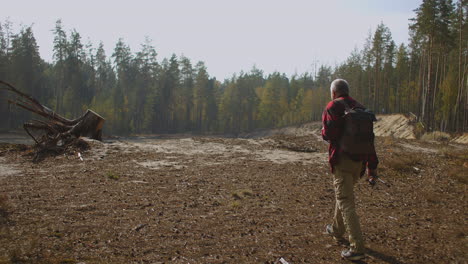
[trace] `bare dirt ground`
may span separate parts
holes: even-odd
[[[56,157],[49,157],[38,163],[32,163],[31,149],[20,145],[0,144],[0,263],[280,263],[280,257],[290,263],[347,263],[338,256],[343,247],[324,234],[324,226],[333,219],[334,193],[327,160],[326,145],[319,138],[320,124],[306,126],[311,132],[243,139],[208,137],[149,137],[101,142],[89,141],[91,149],[80,152],[84,160],[79,159],[75,150]],[[468,242],[467,213],[468,154],[466,145],[378,137],[377,141],[381,177],[389,186],[380,183],[372,189],[363,179],[356,187],[358,212],[366,241],[368,258],[359,263],[467,263]]]

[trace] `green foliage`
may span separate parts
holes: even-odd
[[[438,97],[441,99],[440,106],[440,111],[437,112],[436,118],[439,120],[449,120],[453,115],[451,114],[455,111],[454,106],[456,105],[457,97],[457,79],[456,72],[453,67],[450,67],[447,75],[444,79],[441,86]]]
[[[120,176],[114,172],[113,171],[109,171],[106,173],[106,177],[112,180],[119,180],[120,178]]]
[[[265,85],[262,89],[262,97],[260,98],[259,111],[259,118],[261,121],[261,127],[267,128],[272,127],[283,126],[287,124],[283,119],[283,117],[289,109],[289,81],[287,77],[283,74],[276,72],[269,76],[265,83]]]
[[[138,52],[133,52],[123,39],[118,40],[110,58],[106,56],[102,42],[95,50],[91,44],[83,45],[80,34],[76,30],[66,31],[61,20],[57,20],[53,31],[53,63],[46,63],[40,58],[37,45],[31,27],[24,27],[17,33],[11,32],[11,22],[0,23],[0,79],[7,81],[38,99],[50,108],[67,117],[79,117],[89,106],[106,119],[105,134],[127,135],[134,133],[210,133],[217,132],[237,134],[263,128],[271,128],[320,120],[324,106],[330,101],[329,83],[335,78],[344,78],[350,83],[352,96],[376,113],[412,112],[417,115],[422,123],[416,125],[416,135],[438,128],[445,130],[468,129],[466,81],[467,25],[467,11],[461,0],[455,5],[446,0],[430,0],[421,2],[410,25],[410,43],[398,45],[394,42],[389,28],[381,22],[374,32],[370,32],[362,49],[355,48],[345,62],[334,67],[319,65],[316,72],[288,77],[282,73],[276,72],[266,76],[262,71],[254,67],[250,72],[237,74],[222,82],[211,77],[203,61],[194,66],[188,57],[173,55],[158,61],[156,49],[147,37]],[[2,103],[0,107],[0,129],[4,130],[18,127],[31,118],[30,114]],[[0,97],[5,96],[4,92],[0,90]]]
[[[416,138],[420,138],[426,131],[425,126],[424,127],[423,123],[419,122],[414,125],[414,127],[413,132]]]

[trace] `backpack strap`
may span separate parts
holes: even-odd
[[[333,100],[336,102],[342,104],[345,108],[345,113],[349,113],[352,109],[346,102],[344,98],[341,97]]]

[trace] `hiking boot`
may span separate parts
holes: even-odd
[[[352,250],[353,249],[349,249],[341,252],[342,259],[343,258],[349,260],[355,261],[360,260],[365,258],[365,254],[363,253],[357,253]]]
[[[335,241],[339,243],[340,244],[346,244],[344,245],[348,244],[347,240],[342,237],[339,237],[335,236],[334,231],[333,233],[333,228],[331,224],[327,224],[329,225],[326,225],[326,234],[327,234],[333,237]]]

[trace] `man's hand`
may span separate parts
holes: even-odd
[[[377,176],[377,171],[376,169],[372,170],[373,169],[368,169],[367,171],[368,177],[368,181],[371,186],[374,186],[376,184]]]

